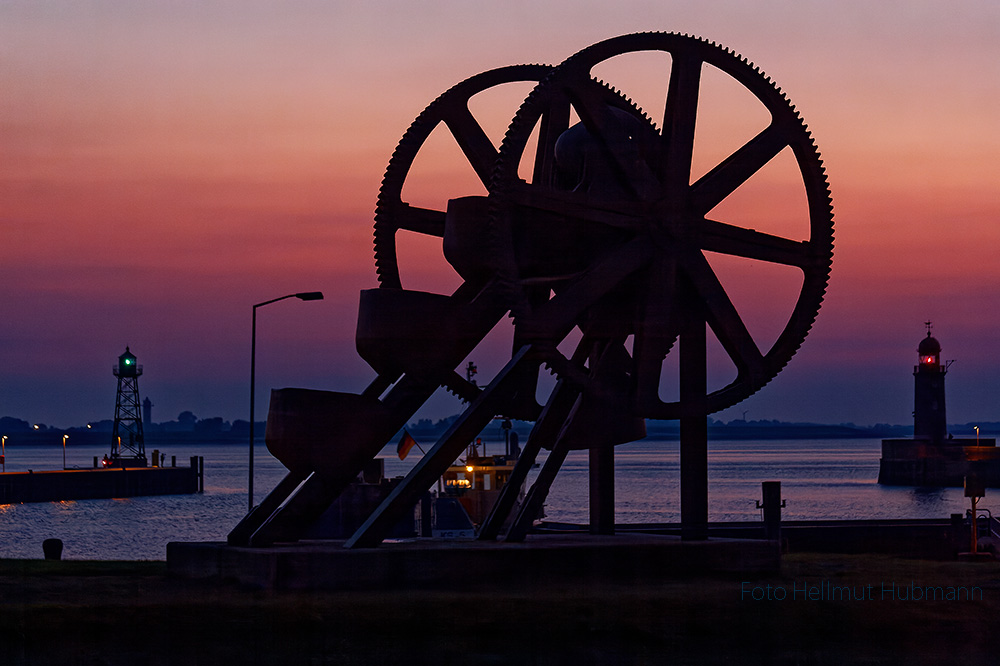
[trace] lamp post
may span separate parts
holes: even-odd
[[[66,441],[70,435],[65,434],[62,436],[63,454],[63,469],[66,470]]]
[[[3,471],[5,474],[5,443],[8,436],[3,435],[0,441],[0,462],[3,466]]]
[[[974,426],[974,428],[976,432],[976,445],[979,446],[980,438],[979,436],[980,430],[979,426]]]
[[[254,471],[254,411],[255,389],[255,359],[256,337],[256,314],[259,307],[290,298],[297,298],[304,301],[323,300],[323,292],[303,292],[287,295],[255,304],[252,309],[252,329],[251,352],[250,383],[250,412],[249,435],[248,496],[248,512],[253,510],[254,504],[253,475]]]

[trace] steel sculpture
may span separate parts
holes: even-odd
[[[273,392],[267,428],[268,449],[290,469],[287,478],[230,533],[230,543],[260,545],[296,539],[438,388],[445,387],[469,403],[460,417],[347,542],[348,547],[375,546],[495,415],[532,420],[534,425],[511,477],[479,533],[479,539],[497,539],[507,523],[506,541],[523,540],[569,450],[590,450],[591,532],[614,532],[614,446],[645,436],[645,419],[679,419],[681,426],[681,523],[686,539],[707,536],[707,415],[740,402],[773,379],[800,347],[818,314],[830,272],[833,243],[832,203],[822,162],[807,127],[782,92],[751,63],[713,42],[674,33],[641,33],[610,39],[582,50],[558,66],[526,65],[491,70],[458,84],[431,103],[404,134],[389,163],[379,196],[374,233],[379,288],[361,292],[357,349],[378,375],[362,395],[289,389]],[[790,148],[807,195],[808,238],[785,238],[711,218],[710,212],[783,150]],[[702,71],[708,66],[718,69],[758,99],[771,118],[768,126],[696,181],[691,170]],[[803,284],[783,331],[769,348],[759,348],[704,252],[797,268]],[[403,187],[413,161],[431,132],[442,125],[451,133],[489,194],[451,199],[444,211],[421,208],[403,201]],[[666,52],[671,59],[660,129],[629,99],[595,79],[594,68],[615,56],[642,51]],[[451,295],[405,290],[397,264],[396,239],[400,229],[441,239],[445,258],[464,281]],[[467,106],[472,95],[514,80],[537,83],[516,114],[497,149]],[[509,363],[484,387],[475,386],[458,372],[467,355],[509,312],[513,319],[513,347]],[[719,389],[709,389],[706,368],[707,330],[717,338],[734,369],[736,379]],[[679,400],[661,400],[664,361],[677,343]],[[550,453],[523,501],[516,494],[543,447]],[[546,367],[558,380],[543,406],[535,399],[538,375]],[[561,353],[575,331],[580,331],[572,354]],[[519,173],[531,157],[530,176]]]

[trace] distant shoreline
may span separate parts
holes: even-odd
[[[913,434],[913,426],[882,424],[873,426],[839,425],[769,421],[730,422],[724,423],[709,418],[708,435],[711,440],[780,440],[875,439],[908,438]],[[38,431],[11,431],[3,433],[8,435],[7,446],[22,444],[61,444],[63,434],[68,434],[72,445],[110,443],[111,432],[84,429],[79,427],[64,429],[49,427]],[[218,445],[247,443],[248,432],[182,431],[159,432],[153,427],[144,432],[146,448],[163,444]],[[408,425],[405,430],[420,441],[434,441],[446,431],[453,419],[444,419],[432,424],[424,422]],[[647,420],[647,439],[678,440],[680,436],[678,422]],[[478,435],[486,442],[503,441],[503,432],[497,423],[492,423]],[[975,437],[975,426],[971,424],[951,424],[948,431],[956,437]],[[1000,422],[980,422],[979,427],[981,436],[1000,436]],[[527,438],[532,426],[531,422],[513,421],[513,429],[523,443]],[[265,429],[263,421],[256,430],[255,440],[263,441]],[[397,440],[400,432],[387,444]]]

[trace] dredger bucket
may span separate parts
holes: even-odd
[[[289,471],[302,475],[317,472],[325,476],[357,475],[365,463],[377,454],[393,435],[389,411],[378,399],[355,394],[297,388],[272,389],[265,438],[267,448]]]
[[[479,342],[497,320],[495,316],[485,316],[480,308],[449,296],[425,292],[393,289],[371,289],[361,291],[356,338],[357,349],[361,357],[379,374],[395,377],[404,374],[433,379],[446,372],[450,373]]]

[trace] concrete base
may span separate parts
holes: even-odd
[[[703,541],[686,541],[670,536],[629,534],[610,536],[570,535],[530,535],[524,543],[511,544],[458,540],[417,539],[384,543],[379,548],[347,550],[340,541],[301,542],[265,548],[236,547],[214,542],[196,543],[174,542],[167,545],[168,573],[183,578],[228,581],[266,589],[384,589],[462,585],[462,581],[526,581],[561,578],[571,581],[632,580],[643,582],[697,572],[752,573],[775,573],[780,568],[779,542],[737,539],[714,539]]]

